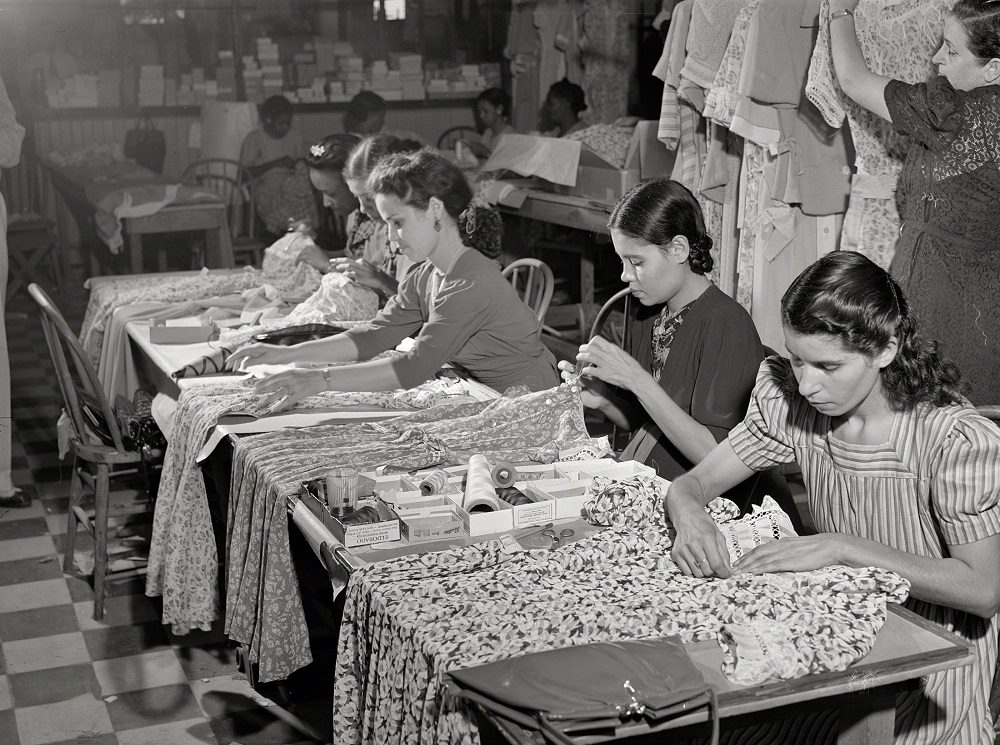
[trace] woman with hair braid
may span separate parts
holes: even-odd
[[[959,393],[959,371],[919,336],[904,293],[887,272],[859,253],[833,252],[804,270],[780,301],[788,360],[772,356],[761,365],[746,419],[690,472],[672,482],[664,508],[677,533],[671,556],[684,574],[727,577],[734,572],[808,571],[832,565],[879,567],[895,572],[910,582],[909,609],[971,642],[976,652],[973,664],[926,676],[917,690],[896,698],[896,744],[988,745],[995,739],[987,701],[998,654],[997,614],[1000,609],[1000,429],[980,415]],[[704,508],[710,500],[758,470],[794,461],[800,465],[818,534],[765,543],[731,565],[724,539]]]
[[[581,346],[576,361],[583,366],[584,405],[599,410],[617,426],[636,432],[622,457],[642,461],[670,480],[696,465],[744,417],[757,368],[765,355],[751,316],[704,275],[712,270],[711,239],[706,233],[701,210],[694,196],[678,182],[662,178],[646,181],[627,192],[615,208],[608,223],[616,253],[622,259],[622,281],[627,283],[636,303],[627,315],[627,345],[624,351],[600,336]],[[745,506],[757,478],[727,496]],[[574,364],[566,361],[559,363],[564,379],[574,375]]]
[[[909,84],[871,73],[860,50],[854,24],[854,10],[859,0],[830,0],[830,29],[834,65],[842,88],[856,103],[891,123],[895,130],[912,138],[898,186],[902,223],[890,271],[909,297],[924,334],[942,344],[942,350],[960,367],[969,399],[976,405],[1000,404],[1000,316],[997,292],[1000,287],[1000,116],[1000,0],[958,0],[945,18],[941,46],[933,58],[938,74],[922,84]]]

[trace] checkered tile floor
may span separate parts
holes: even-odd
[[[143,577],[112,582],[104,620],[92,620],[92,590],[85,580],[62,574],[60,559],[66,533],[69,471],[56,455],[55,422],[61,407],[37,316],[30,300],[22,291],[7,306],[7,329],[13,381],[13,473],[15,484],[36,490],[36,497],[28,508],[0,510],[0,742],[4,745],[40,745],[52,743],[86,743],[90,745],[254,745],[316,742],[290,723],[296,716],[329,739],[330,697],[291,706],[295,716],[254,692],[236,669],[236,654],[220,631],[176,637],[160,624],[158,602],[143,595]],[[79,325],[86,296],[80,291],[55,295],[71,325]],[[89,551],[93,545],[81,530],[76,551]]]

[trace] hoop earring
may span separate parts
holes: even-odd
[[[440,232],[441,228],[441,223],[439,218],[435,218],[435,219],[433,223],[433,227],[436,232]]]

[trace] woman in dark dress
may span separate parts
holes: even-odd
[[[938,340],[943,352],[959,365],[966,383],[965,393],[977,405],[1000,403],[1000,179],[1000,3],[996,0],[959,0],[945,19],[942,44],[933,59],[940,75],[915,86],[871,73],[858,47],[852,13],[859,0],[831,0],[831,41],[836,74],[846,94],[863,107],[891,122],[896,130],[913,138],[899,183],[903,224],[890,271],[903,289],[926,337]]]
[[[618,426],[635,432],[622,457],[652,465],[663,478],[674,479],[696,464],[744,418],[757,369],[765,354],[750,315],[705,276],[712,268],[711,238],[707,235],[700,207],[690,191],[675,181],[655,179],[643,183],[627,192],[610,216],[609,227],[616,252],[623,262],[622,280],[628,283],[639,308],[629,314],[627,351],[599,337],[581,346],[576,361],[583,363],[584,405],[599,410]],[[756,483],[755,479],[726,495],[745,506]],[[574,374],[574,364],[566,361],[559,363],[564,379]]]

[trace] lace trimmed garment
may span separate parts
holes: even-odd
[[[1000,431],[966,404],[936,408],[922,404],[912,411],[896,413],[887,442],[875,446],[842,442],[833,435],[831,421],[795,393],[790,399],[781,394],[780,382],[792,379],[788,361],[771,357],[762,364],[746,419],[730,432],[729,441],[743,462],[757,471],[795,460],[801,467],[812,513],[818,531],[856,535],[914,555],[939,559],[948,555],[948,546],[973,542],[1000,533]],[[989,619],[911,598],[906,604],[911,610],[973,643],[977,657],[972,665],[929,675],[922,680],[920,690],[896,699],[896,744],[915,745],[939,744],[986,745],[993,742],[993,728],[987,701],[997,661],[997,616]]]
[[[842,232],[840,249],[860,251],[884,268],[888,268],[895,248],[900,223],[895,201],[895,191],[903,160],[911,144],[910,138],[897,133],[889,123],[855,103],[844,93],[836,79],[832,58],[829,27],[829,0],[823,0],[820,10],[819,34],[810,65],[806,94],[831,126],[840,127],[846,118],[853,139],[856,155],[849,205]],[[954,0],[861,0],[855,11],[855,27],[860,48],[868,66],[874,74],[911,83],[927,80],[933,68],[931,60],[940,43],[944,17]]]
[[[90,294],[79,336],[85,351],[96,367],[101,357],[104,332],[111,314],[118,307],[140,302],[154,302],[177,303],[242,292],[269,284],[281,292],[297,296],[307,296],[319,287],[321,276],[315,269],[304,264],[296,264],[295,259],[309,238],[297,233],[288,233],[265,250],[262,270],[248,267],[241,271],[204,269],[196,275],[150,275],[93,278],[86,281]]]
[[[444,671],[572,645],[678,635],[685,641],[718,640],[725,651],[724,673],[737,681],[752,682],[843,669],[869,652],[884,621],[887,602],[903,602],[909,590],[908,582],[886,570],[831,567],[819,571],[773,575],[740,575],[726,580],[694,578],[681,574],[670,558],[673,534],[659,518],[642,526],[613,528],[553,550],[525,550],[495,541],[434,553],[410,555],[370,565],[354,572],[348,586],[337,656],[333,719],[334,741],[345,745],[380,743],[478,743],[475,718],[464,702],[451,698],[442,685]],[[761,534],[765,543],[773,539],[766,516],[747,517],[735,534]],[[709,514],[722,525],[733,518],[736,506],[716,499]]]
[[[279,407],[261,408],[258,395],[243,382],[226,382],[183,389],[179,400],[165,457],[155,509],[146,583],[146,595],[163,597],[162,623],[173,626],[173,634],[184,634],[196,627],[207,631],[218,614],[218,561],[204,483],[196,458],[209,434],[221,416],[232,413],[243,413],[259,416],[274,412]],[[328,392],[305,398],[291,408],[302,409],[369,405],[390,409],[413,409],[426,408],[447,400],[464,400],[464,390],[458,381],[434,380],[410,390],[381,392]]]
[[[299,482],[316,476],[334,464],[350,463],[363,470],[387,464],[413,469],[440,465],[465,464],[474,453],[482,453],[494,462],[549,462],[564,457],[568,449],[588,458],[586,446],[594,443],[587,433],[578,389],[565,385],[550,390],[513,397],[502,397],[487,404],[442,404],[383,423],[352,426],[324,426],[277,432],[239,439],[234,449],[229,521],[226,635],[249,648],[252,659],[259,663],[261,681],[281,679],[310,661],[309,644],[298,585],[289,555],[286,499],[298,493]]]
[[[907,156],[900,183],[902,228],[890,271],[900,283],[926,337],[938,341],[944,354],[960,366],[970,401],[979,405],[1000,403],[1000,375],[998,371],[1000,343],[1000,193],[1000,86],[986,86],[966,92],[955,91],[944,77],[934,77],[927,83],[912,85],[890,80],[884,94],[895,130],[911,137],[914,143]]]

